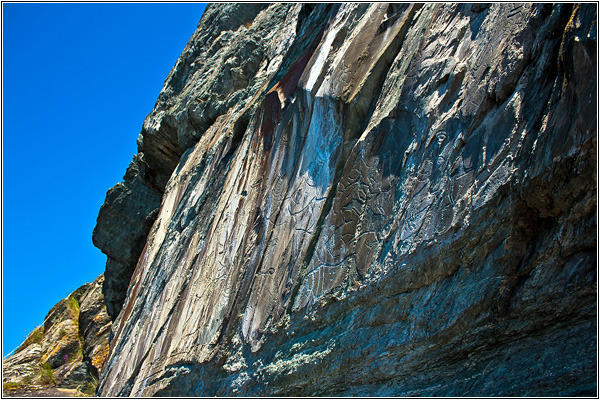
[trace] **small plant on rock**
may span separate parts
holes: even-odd
[[[87,381],[85,382],[77,388],[79,392],[80,392],[84,395],[89,396],[95,396],[98,384],[98,381],[94,376],[90,375],[91,381]]]
[[[54,377],[54,373],[52,367],[46,362],[39,364],[40,372],[40,382],[43,384],[50,385],[54,385],[56,384],[56,380]]]
[[[40,326],[36,327],[33,332],[29,335],[23,343],[15,352],[15,353],[20,351],[21,350],[34,343],[38,344],[42,342],[44,334],[44,327],[45,326],[41,325]]]
[[[79,317],[80,305],[76,297],[72,294],[67,299],[67,306],[71,311],[74,317]]]
[[[18,389],[22,387],[22,384],[15,382],[8,382],[3,384],[3,390],[5,391]]]

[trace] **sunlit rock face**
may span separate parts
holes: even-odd
[[[32,397],[48,395],[47,388],[54,387],[61,389],[78,389],[71,392],[62,392],[62,395],[94,395],[96,388],[99,374],[107,357],[109,348],[109,337],[112,323],[106,311],[101,290],[104,278],[102,274],[94,282],[85,284],[55,305],[48,313],[42,325],[38,326],[12,355],[3,360],[3,395]]]
[[[94,234],[116,253],[140,254],[130,282],[126,272],[112,287],[129,286],[123,305],[118,304],[110,355],[100,377],[100,395],[253,396],[505,396],[596,395],[596,295],[597,9],[595,5],[345,4],[211,5],[167,80],[154,110],[147,118],[137,144],[145,173],[131,173],[143,185],[113,202],[110,191]],[[140,202],[139,227],[155,219],[147,234],[129,235],[122,247],[106,230],[115,228],[107,210],[126,215],[148,189],[156,194]],[[160,196],[158,212],[147,204]],[[132,246],[134,235],[143,246]]]

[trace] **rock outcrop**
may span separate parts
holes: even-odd
[[[593,4],[341,4],[210,5],[166,82],[153,111],[145,120],[138,142],[138,151],[122,182],[110,190],[98,218],[93,240],[108,256],[104,293],[114,322],[110,354],[100,377],[99,394],[106,396],[172,395],[369,396],[548,396],[596,395],[597,199],[597,6]]]
[[[81,394],[94,395],[97,385],[98,377],[108,353],[108,338],[112,323],[106,311],[101,291],[103,280],[102,275],[93,282],[84,285],[59,302],[50,310],[45,319],[44,324],[35,329],[13,355],[3,360],[3,394],[8,395],[25,396],[68,395]]]

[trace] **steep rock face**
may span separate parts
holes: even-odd
[[[77,389],[85,394],[94,394],[99,373],[108,354],[108,338],[112,323],[106,311],[101,289],[104,280],[102,275],[93,282],[84,285],[62,300],[51,309],[44,320],[44,324],[35,329],[13,355],[3,360],[3,383],[4,393],[8,395],[46,395],[48,387]],[[62,396],[75,393],[66,391],[54,393]]]
[[[572,395],[596,393],[596,235],[597,181],[596,92],[597,10],[595,5],[344,4],[211,6],[166,82],[156,107],[144,123],[137,159],[147,159],[144,187],[165,194],[128,287],[126,301],[115,322],[111,353],[99,381],[101,395]],[[113,224],[103,211],[119,206],[108,194],[94,237],[102,237]],[[134,205],[141,192],[131,191],[126,200]]]
[[[266,4],[223,4],[216,7],[209,4],[197,30],[184,50],[175,67],[167,78],[153,112],[146,118],[138,140],[138,150],[124,177],[124,181],[110,189],[99,214],[93,236],[94,244],[108,256],[103,291],[109,314],[114,321],[122,307],[130,280],[152,224],[156,218],[165,186],[183,153],[197,142],[200,136],[218,119],[224,118],[226,114],[246,109],[248,104],[273,75],[278,67],[290,36],[292,18],[297,12],[289,13],[290,9],[300,7],[289,5],[272,5],[267,16],[257,16]],[[245,116],[238,123],[246,124],[249,117]]]

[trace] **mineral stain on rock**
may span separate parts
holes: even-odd
[[[108,256],[103,293],[114,324],[110,353],[100,373],[98,395],[111,396],[597,396],[597,174],[597,4],[342,4],[218,4],[208,6],[200,24],[168,77],[152,113],[145,119],[136,155],[122,182],[109,191],[94,231],[94,241]]]

